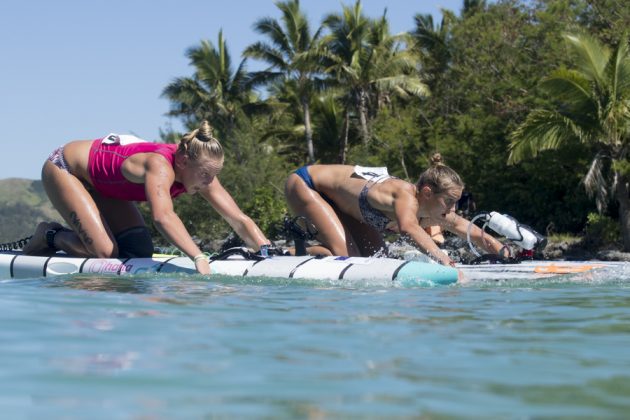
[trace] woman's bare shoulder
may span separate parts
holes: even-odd
[[[157,153],[138,153],[131,156],[126,159],[125,162],[129,161],[134,164],[144,166],[148,169],[155,170],[161,170],[165,169],[173,171],[173,167],[166,157],[162,155]]]
[[[173,167],[164,156],[154,153],[137,153],[125,159],[121,168],[126,178],[134,182],[142,183],[146,181],[148,177],[152,179],[164,179],[173,180],[175,176]]]
[[[388,180],[382,184],[384,187],[389,189],[393,194],[402,195],[411,195],[415,196],[416,192],[416,188],[415,185],[408,182],[404,180],[396,178],[393,178]]]

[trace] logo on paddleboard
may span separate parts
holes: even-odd
[[[156,272],[162,264],[160,262],[149,264],[143,264],[123,263],[118,260],[102,260],[94,259],[87,262],[80,272],[87,273],[114,274],[131,274],[152,273]]]
[[[103,261],[98,260],[94,261],[89,261],[83,271],[84,272],[95,273],[108,274],[128,273],[132,272],[133,264],[124,264],[118,261],[111,261],[105,260]]]

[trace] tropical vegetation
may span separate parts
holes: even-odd
[[[495,210],[506,213],[544,233],[583,233],[593,220],[616,219],[621,238],[611,238],[630,252],[630,216],[628,142],[630,123],[630,70],[627,29],[630,25],[630,3],[622,0],[499,0],[495,2],[464,0],[460,11],[443,10],[440,17],[415,13],[413,3],[392,5],[409,9],[409,29],[403,33],[391,34],[386,10],[374,17],[365,15],[360,1],[341,5],[318,22],[310,21],[298,0],[283,0],[252,25],[261,38],[253,40],[234,67],[228,41],[219,30],[217,45],[206,39],[187,51],[192,74],[179,76],[162,91],[171,103],[171,115],[190,129],[206,118],[214,126],[226,149],[226,166],[220,178],[241,205],[269,232],[276,231],[286,211],[283,194],[283,181],[291,170],[306,163],[344,163],[387,166],[394,175],[413,181],[427,167],[432,152],[441,152],[447,164],[459,172],[474,195],[478,210]],[[191,232],[200,237],[220,237],[228,232],[227,226],[193,197],[176,203]],[[176,141],[181,133],[163,132],[163,141]]]
[[[518,163],[525,157],[535,156],[542,150],[557,150],[572,142],[585,147],[593,156],[583,180],[587,193],[594,197],[599,211],[603,212],[610,202],[611,191],[618,205],[619,220],[625,249],[630,249],[630,164],[628,160],[630,149],[630,58],[627,41],[621,41],[613,51],[587,34],[574,35],[570,34],[564,36],[575,55],[575,69],[560,68],[543,80],[542,86],[553,101],[551,109],[545,108],[534,109],[527,118],[512,134],[513,140],[509,162]]]

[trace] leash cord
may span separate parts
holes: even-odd
[[[29,236],[12,242],[9,242],[0,244],[0,251],[9,251],[21,249],[27,244],[32,237],[33,236]]]

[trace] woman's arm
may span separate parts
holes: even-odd
[[[502,243],[489,234],[483,232],[481,228],[473,224],[472,223],[471,232],[471,239],[476,246],[485,250],[486,252],[494,254],[501,254],[504,247]],[[446,223],[441,227],[456,234],[463,239],[467,239],[467,234],[468,230],[471,225],[470,221],[454,213],[448,213]]]
[[[415,243],[423,250],[429,254],[433,258],[442,264],[452,266],[455,264],[446,253],[443,252],[420,225],[417,218],[418,207],[418,203],[414,195],[406,192],[398,192],[394,199],[394,209],[400,233],[410,236]]]
[[[224,188],[221,184],[218,178],[215,177],[213,181],[205,188],[201,189],[200,193],[212,206],[228,223],[232,227],[239,237],[243,239],[248,247],[252,248],[256,251],[260,249],[261,245],[267,245],[271,243],[251,218],[244,214],[232,197]]]
[[[175,175],[173,169],[162,156],[148,156],[145,162],[145,174],[144,179],[146,196],[151,212],[152,219],[156,228],[166,239],[189,257],[194,260],[197,271],[202,274],[211,274],[207,258],[194,258],[203,254],[194,242],[181,220],[174,211],[172,199],[170,195],[170,188],[174,181]]]

